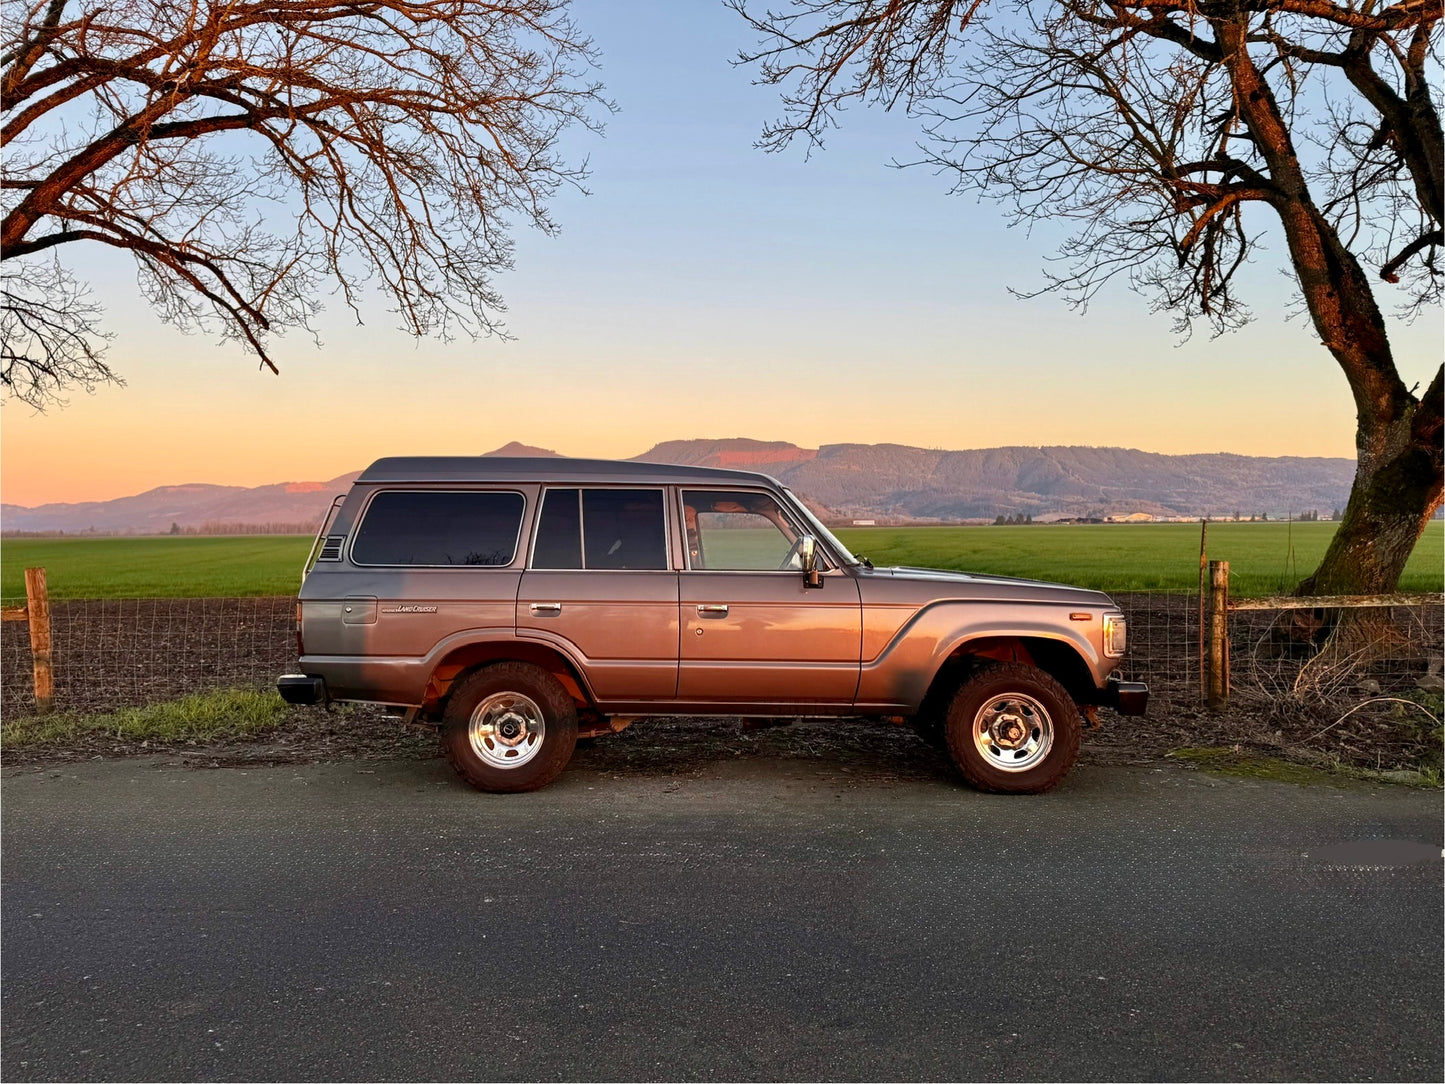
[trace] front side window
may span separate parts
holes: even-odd
[[[516,492],[456,491],[382,491],[372,498],[352,545],[352,560],[361,565],[445,566],[507,566],[514,560],[525,500]]]
[[[727,571],[771,571],[801,568],[797,545],[800,533],[785,516],[777,502],[767,494],[744,491],[683,491],[683,500],[691,567],[696,570]]]
[[[643,570],[668,570],[663,491],[659,489],[548,489],[540,515],[532,565],[534,569]]]

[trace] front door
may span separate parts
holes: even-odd
[[[835,707],[853,703],[859,679],[861,643],[861,603],[856,581],[839,568],[823,572],[821,588],[807,588],[795,546],[803,531],[768,492],[747,490],[683,490],[682,498],[689,567],[679,575],[680,660],[678,698],[683,702],[743,706],[748,704]]]
[[[663,489],[549,488],[544,495],[532,556],[517,593],[516,623],[519,635],[551,641],[579,660],[599,702],[670,700],[676,693],[678,650],[678,578],[669,557]]]

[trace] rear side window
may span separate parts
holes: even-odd
[[[668,569],[663,491],[655,489],[559,489],[547,491],[540,517],[532,567],[540,569],[637,570],[664,570]]]
[[[581,531],[581,509],[578,489],[555,489],[546,491],[539,522],[532,566],[539,569],[578,569],[582,568]]]
[[[352,545],[352,561],[364,565],[448,566],[506,566],[514,560],[524,506],[522,494],[510,492],[457,491],[383,491],[372,498]]]

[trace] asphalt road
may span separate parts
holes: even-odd
[[[864,778],[838,764],[795,761],[716,764],[685,777],[575,769],[538,795],[490,797],[464,790],[438,761],[190,771],[134,761],[6,771],[3,786],[3,1076],[7,1079],[930,1079],[1442,1079],[1441,794],[1392,788],[1340,789],[1218,779],[1174,769],[1083,767],[1054,795],[1032,799],[987,797],[941,779]]]

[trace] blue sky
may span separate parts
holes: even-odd
[[[1120,445],[1158,451],[1351,456],[1354,410],[1343,378],[1303,320],[1283,317],[1290,290],[1274,243],[1248,275],[1258,321],[1240,334],[1177,345],[1167,320],[1121,284],[1107,291],[1083,318],[1055,298],[1016,300],[1006,287],[1035,288],[1059,234],[1006,228],[998,206],[947,194],[948,181],[923,169],[890,169],[889,161],[912,156],[919,125],[902,114],[853,109],[822,152],[765,154],[752,145],[777,108],[775,93],[729,62],[751,34],[721,3],[599,0],[574,9],[602,52],[601,78],[620,108],[601,139],[578,131],[567,142],[592,162],[591,196],[567,192],[552,207],[561,236],[520,231],[515,270],[499,279],[513,341],[413,342],[379,306],[360,329],[335,302],[321,322],[322,349],[293,334],[280,348],[281,377],[269,376],[238,349],[167,328],[143,307],[125,259],[76,249],[66,258],[93,281],[116,335],[109,358],[129,386],[73,396],[68,408],[38,417],[12,404],[4,409],[3,499],[16,503],[106,498],[165,484],[202,481],[247,484],[331,477],[387,454],[478,453],[515,439],[577,455],[630,456],[665,438],[747,436],[801,443],[886,442],[960,448],[1012,444]],[[1406,383],[1428,379],[1442,353],[1439,311],[1392,333]]]

